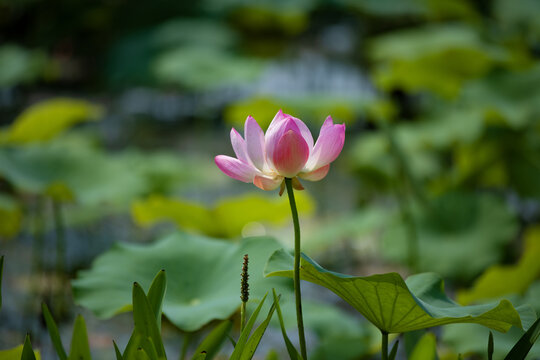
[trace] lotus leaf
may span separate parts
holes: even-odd
[[[91,269],[80,272],[73,282],[74,296],[76,303],[93,311],[98,317],[106,318],[130,309],[131,299],[131,284],[136,281],[147,290],[155,274],[163,268],[167,273],[168,285],[163,304],[163,314],[174,324],[184,331],[195,331],[213,319],[226,319],[236,311],[240,304],[239,276],[243,255],[247,253],[250,258],[250,293],[252,299],[259,299],[272,287],[278,288],[281,294],[289,294],[291,290],[288,282],[280,281],[269,281],[261,276],[265,260],[281,246],[272,238],[264,237],[248,238],[237,244],[187,234],[175,233],[150,245],[118,244],[109,251],[96,259]]]
[[[406,283],[398,273],[381,274],[364,277],[358,277],[332,272],[321,267],[306,255],[302,254],[300,275],[302,279],[322,286],[332,291],[351,305],[380,330],[390,333],[401,333],[436,326],[455,323],[477,323],[496,330],[504,332],[508,331],[511,326],[522,327],[520,315],[508,300],[502,300],[496,303],[470,306],[460,306],[448,298],[443,291],[443,280],[434,273],[426,273],[410,276]],[[293,256],[280,249],[274,253],[267,262],[265,276],[278,276],[293,277]]]

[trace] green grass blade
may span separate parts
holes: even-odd
[[[61,338],[59,334],[58,328],[46,304],[42,302],[42,310],[43,314],[50,337],[56,352],[60,360],[67,360],[67,354],[62,343]]]
[[[200,344],[195,351],[196,354],[201,354],[204,350],[205,354],[205,359],[210,360],[215,356],[223,344],[227,337],[230,331],[232,326],[232,322],[228,320],[224,321],[215,328],[210,333]]]
[[[536,341],[540,335],[540,317],[534,323],[517,342],[505,358],[505,360],[521,360],[525,358]]]
[[[252,335],[248,340],[240,356],[240,360],[251,360],[269,324],[273,314],[276,308],[274,303],[268,313],[267,317],[255,330]]]
[[[206,360],[207,358],[207,353],[204,351],[201,352],[197,354],[193,357],[193,360]]]
[[[161,358],[166,358],[164,347],[162,341],[160,332],[157,325],[154,312],[150,303],[142,288],[138,283],[134,283],[133,288],[133,314],[135,325],[135,331],[141,334],[143,339],[148,337],[152,339],[156,349],[157,356]]]
[[[488,360],[492,360],[493,357],[494,347],[493,333],[490,330],[488,340]]]
[[[116,356],[116,359],[119,360],[124,360],[122,354],[119,349],[115,341],[113,339],[113,344]]]
[[[399,340],[397,340],[394,344],[389,355],[389,360],[395,360],[396,357],[399,344]]]
[[[150,303],[156,318],[156,323],[159,329],[161,330],[162,304],[166,289],[166,275],[165,270],[160,270],[153,280],[149,289],[147,297]]]
[[[245,328],[242,332],[234,350],[229,360],[239,360],[242,353],[243,352],[254,324],[259,314],[267,296],[267,293],[260,302],[258,306],[253,313],[246,324]]]
[[[27,333],[23,347],[21,358],[21,360],[36,360],[36,358],[30,342],[30,337]]]
[[[137,360],[150,360],[149,356],[146,353],[143,348],[137,348],[135,352],[134,359]],[[132,359],[127,358],[130,360]]]
[[[74,323],[70,352],[68,360],[91,360],[91,357],[88,339],[87,331],[84,319],[81,315],[78,315]]]
[[[275,304],[279,321],[282,334],[289,356],[291,360],[302,360],[302,356],[294,346],[288,337],[286,331],[278,297],[276,294],[275,289],[273,289],[274,304]]]
[[[155,345],[150,337],[148,337],[142,341],[142,347],[145,352],[149,358],[151,360],[158,360],[158,357]]]

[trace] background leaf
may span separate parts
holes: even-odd
[[[457,298],[460,303],[468,304],[484,300],[496,298],[508,294],[523,294],[537,277],[540,273],[540,266],[538,259],[540,256],[540,227],[536,226],[528,229],[524,235],[524,247],[522,257],[517,264],[508,266],[498,265],[491,267],[476,280],[472,288],[468,290],[463,290],[459,292]]]
[[[144,226],[150,226],[163,221],[171,221],[182,229],[196,230],[206,235],[218,237],[235,237],[240,236],[245,226],[251,223],[266,223],[280,225],[289,219],[288,203],[286,198],[272,199],[262,195],[250,194],[239,197],[221,199],[211,207],[188,201],[177,199],[171,199],[156,195],[150,197],[145,200],[140,200],[133,203],[132,208],[132,214],[137,224]],[[297,203],[299,212],[304,215],[313,214],[314,200],[305,192],[299,192]]]
[[[239,290],[239,272],[244,254],[250,254],[250,297],[254,299],[260,298],[269,289],[276,286],[282,294],[289,294],[291,290],[288,281],[270,281],[262,277],[263,264],[270,254],[281,247],[276,241],[268,237],[248,238],[237,244],[179,233],[175,233],[151,245],[138,245],[118,244],[108,252],[96,259],[91,269],[79,272],[77,279],[73,281],[74,296],[77,303],[93,311],[97,316],[105,318],[129,309],[130,299],[130,284],[135,280],[144,287],[148,287],[155,274],[163,268],[167,273],[169,287],[163,303],[163,313],[168,319],[182,330],[195,331],[213,319],[226,319],[237,310],[240,304]]]
[[[98,120],[101,116],[104,109],[87,101],[65,98],[56,98],[36,104],[26,109],[13,123],[2,135],[3,142],[10,144],[20,144],[45,141],[51,139],[77,123],[90,120]]]

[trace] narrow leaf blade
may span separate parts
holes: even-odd
[[[208,360],[211,360],[217,353],[221,347],[228,335],[232,326],[232,322],[228,320],[224,321],[215,328],[210,333],[200,344],[195,351],[196,354],[201,354],[204,350],[205,354],[205,358]]]
[[[255,322],[259,314],[267,296],[267,293],[260,302],[258,306],[250,317],[244,329],[240,335],[240,337],[231,356],[229,360],[239,360],[242,353],[243,352]]]
[[[276,309],[275,304],[273,304],[266,318],[255,330],[252,335],[248,340],[242,353],[241,352],[240,360],[251,360],[269,324],[275,310]]]
[[[389,360],[395,360],[396,357],[399,344],[399,340],[397,340],[394,344],[389,355]]]
[[[149,301],[142,288],[138,283],[134,283],[133,288],[133,314],[135,325],[135,331],[141,334],[143,339],[148,337],[151,338],[155,346],[158,357],[165,357],[165,352],[161,337],[161,334],[157,325],[154,312]]]
[[[71,360],[91,360],[91,357],[88,339],[87,331],[84,319],[80,314],[76,318],[74,325],[71,343],[70,353],[68,359]]]
[[[514,346],[504,359],[506,360],[521,360],[525,358],[536,341],[540,335],[540,317],[534,323],[525,333]]]
[[[116,358],[118,360],[124,360],[122,354],[119,349],[115,341],[113,339],[113,344],[115,352]]]
[[[159,329],[161,329],[162,304],[166,289],[166,275],[165,270],[160,270],[157,274],[153,280],[149,289],[147,297],[149,301],[156,318],[156,323]]]
[[[43,314],[50,337],[56,352],[60,360],[67,360],[67,354],[62,343],[58,328],[46,304],[42,302],[42,310]]]
[[[294,346],[288,337],[286,331],[278,297],[276,294],[275,289],[273,289],[274,304],[275,304],[282,334],[283,338],[285,342],[288,353],[291,360],[302,360],[302,356]]]
[[[36,360],[36,358],[30,342],[30,337],[27,333],[23,347],[21,358],[21,360]]]

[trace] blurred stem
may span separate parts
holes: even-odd
[[[413,175],[410,166],[409,162],[403,151],[400,146],[396,138],[392,127],[387,120],[381,120],[380,123],[388,139],[390,147],[390,150],[396,161],[398,165],[399,171],[404,181],[410,185],[413,194],[420,203],[426,204],[425,196],[422,191],[420,186]]]
[[[39,274],[43,271],[43,265],[44,241],[44,209],[43,198],[40,196],[36,196],[33,217],[33,263],[34,273]]]
[[[61,203],[53,199],[52,201],[54,221],[56,237],[56,248],[57,252],[56,257],[56,267],[57,275],[60,276],[62,275],[65,268],[66,245],[65,240],[65,230],[63,217],[62,212]]]
[[[381,350],[382,356],[382,360],[388,360],[388,333],[384,331],[381,331],[382,335],[382,346]]]
[[[186,358],[187,351],[193,334],[192,332],[188,332],[184,335],[183,342],[183,343],[180,355],[180,360],[185,360]]]
[[[396,139],[391,124],[386,120],[382,120],[380,123],[388,139],[390,146],[390,150],[397,163],[399,176],[400,178],[396,184],[396,194],[401,215],[407,231],[407,265],[412,271],[416,271],[418,267],[419,250],[418,235],[406,189],[407,183],[410,187],[412,193],[419,202],[424,205],[426,204],[425,197],[420,188],[410,169],[409,163],[404,153],[400,147]]]
[[[246,315],[246,302],[242,302],[241,307],[241,332],[243,331],[245,327]]]
[[[417,270],[418,266],[419,250],[418,238],[416,226],[409,203],[404,192],[398,189],[396,190],[397,194],[398,203],[400,210],[401,216],[406,228],[407,245],[407,258],[408,266],[413,272]]]
[[[63,317],[67,314],[66,292],[65,292],[67,280],[65,273],[66,267],[65,268],[66,250],[65,227],[62,211],[62,204],[58,201],[52,198],[52,203],[54,222],[56,237],[56,280],[57,282],[56,287],[53,291],[53,302],[56,313]]]
[[[307,360],[307,353],[303,320],[301,299],[300,276],[300,250],[301,246],[300,239],[300,230],[298,214],[292,184],[292,178],[285,178],[285,182],[289,199],[293,221],[295,237],[294,258],[294,288],[296,303],[297,322],[298,328],[301,353],[303,359]]]

